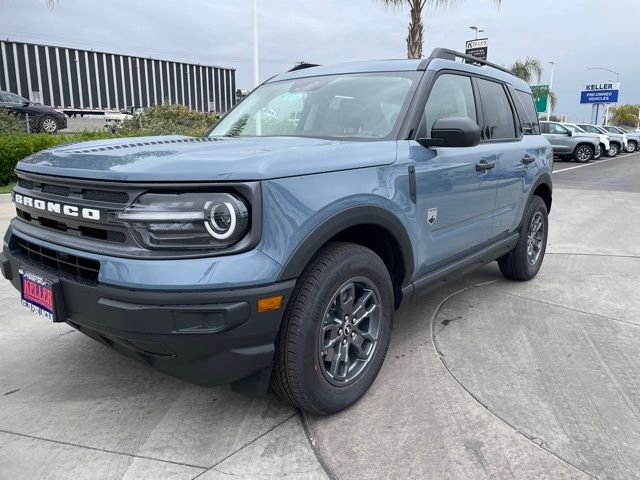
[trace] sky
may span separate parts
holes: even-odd
[[[483,29],[489,40],[488,60],[505,66],[528,56],[539,58],[546,67],[540,83],[549,83],[551,61],[556,62],[553,89],[559,99],[554,113],[568,116],[571,121],[589,121],[592,107],[579,105],[579,94],[585,84],[616,81],[616,74],[588,68],[602,67],[618,72],[621,85],[620,103],[640,104],[640,62],[638,58],[638,23],[640,0],[504,0],[498,9],[491,0],[458,0],[453,7],[426,10],[423,17],[425,27],[424,52],[426,56],[437,46],[463,51],[466,40],[476,38],[469,26],[476,25]],[[47,0],[0,0],[0,38],[206,64],[236,68],[237,87],[244,89],[253,88],[251,0],[57,0],[53,8],[47,7]],[[387,8],[376,0],[257,0],[259,37],[259,77],[263,80],[288,69],[298,61],[325,64],[371,59],[406,58],[407,8]]]

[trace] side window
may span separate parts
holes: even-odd
[[[485,140],[516,139],[516,132],[513,113],[503,85],[502,84],[482,79],[478,79],[478,84],[483,107],[484,119],[484,125],[483,132]]]
[[[432,127],[435,121],[441,118],[450,117],[467,117],[477,122],[476,110],[472,85],[470,78],[462,75],[447,74],[443,74],[436,79],[425,106],[425,111],[421,127],[422,132],[430,138]]]
[[[540,129],[541,133],[548,134],[549,134],[549,124],[547,123],[540,123]]]
[[[558,124],[554,123],[550,123],[549,125],[551,134],[562,135],[566,135],[569,131],[564,127]]]
[[[516,110],[520,119],[524,135],[539,134],[540,132],[540,127],[538,121],[538,116],[533,102],[533,98],[530,93],[517,90],[511,90],[516,92],[515,93],[514,101],[516,106]]]

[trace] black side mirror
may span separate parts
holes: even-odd
[[[30,102],[26,100],[25,99],[22,103],[23,106],[27,106],[30,105],[31,102]]]
[[[480,143],[481,132],[479,127],[476,122],[466,117],[445,117],[435,121],[431,130],[431,138],[419,138],[417,142],[426,147],[473,147]]]

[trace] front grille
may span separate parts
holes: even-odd
[[[64,197],[70,197],[74,192],[77,197],[87,200],[126,205],[129,201],[129,195],[127,192],[110,190],[86,189],[72,191],[71,187],[54,184],[38,182],[19,178],[18,182],[18,186],[29,190],[35,190],[36,195],[40,191],[49,194]]]
[[[11,249],[30,263],[54,271],[59,277],[70,277],[75,280],[81,280],[86,282],[97,283],[100,267],[100,263],[97,261],[53,250],[14,236],[15,241],[14,248]]]

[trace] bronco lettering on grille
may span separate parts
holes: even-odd
[[[19,194],[15,194],[14,199],[15,203],[50,213],[65,215],[71,217],[80,217],[91,220],[98,221],[100,220],[100,210],[89,208],[83,208],[76,206],[63,204],[55,202],[41,200]]]

